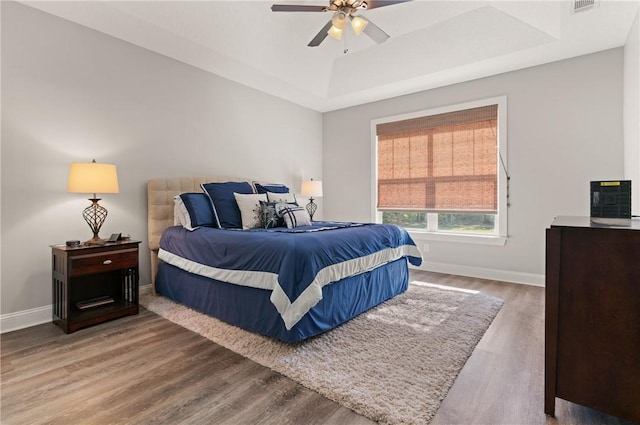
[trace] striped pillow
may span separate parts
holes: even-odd
[[[304,226],[310,226],[311,222],[308,213],[304,207],[297,206],[290,204],[279,204],[284,206],[280,207],[279,213],[283,218],[287,228],[292,228]]]

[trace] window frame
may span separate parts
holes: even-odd
[[[498,145],[497,156],[497,177],[498,205],[496,217],[496,224],[497,234],[489,235],[477,235],[469,233],[459,233],[430,229],[407,229],[414,238],[422,240],[435,240],[479,244],[504,245],[508,237],[508,187],[507,138],[507,96],[498,96],[473,101],[455,104],[375,119],[371,121],[371,165],[372,169],[371,176],[371,218],[373,222],[380,223],[382,219],[382,212],[377,210],[378,196],[377,184],[378,176],[378,148],[376,126],[380,124],[452,112],[490,105],[498,104],[497,141]],[[437,212],[429,213],[437,216]]]

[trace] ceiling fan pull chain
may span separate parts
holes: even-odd
[[[347,54],[349,49],[348,48],[348,40],[349,36],[348,35],[348,31],[343,31],[344,35],[344,47],[343,54]]]

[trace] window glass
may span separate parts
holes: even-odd
[[[501,174],[502,151],[506,152],[506,142],[502,136],[506,111],[506,99],[499,98],[490,100],[418,113],[376,122],[373,127],[375,132],[376,216],[379,222],[397,224],[410,229],[455,233],[491,235],[507,234],[500,229],[506,227],[506,213],[501,216],[506,210],[506,190],[500,190],[505,187],[506,171]]]

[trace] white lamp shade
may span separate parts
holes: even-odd
[[[322,181],[310,180],[302,182],[301,194],[302,196],[311,197],[323,197]]]
[[[116,166],[111,164],[93,163],[71,163],[68,182],[68,192],[75,193],[119,193],[119,189]]]
[[[334,26],[332,26],[327,32],[328,35],[337,40],[340,40],[342,35],[343,30]]]
[[[353,29],[356,34],[356,35],[360,35],[364,30],[368,24],[368,21],[361,17],[357,16],[358,17],[353,17],[351,24]]]
[[[333,15],[332,20],[332,25],[337,28],[340,29],[344,29],[346,26],[348,21],[347,20],[347,16],[346,12],[338,11]]]

